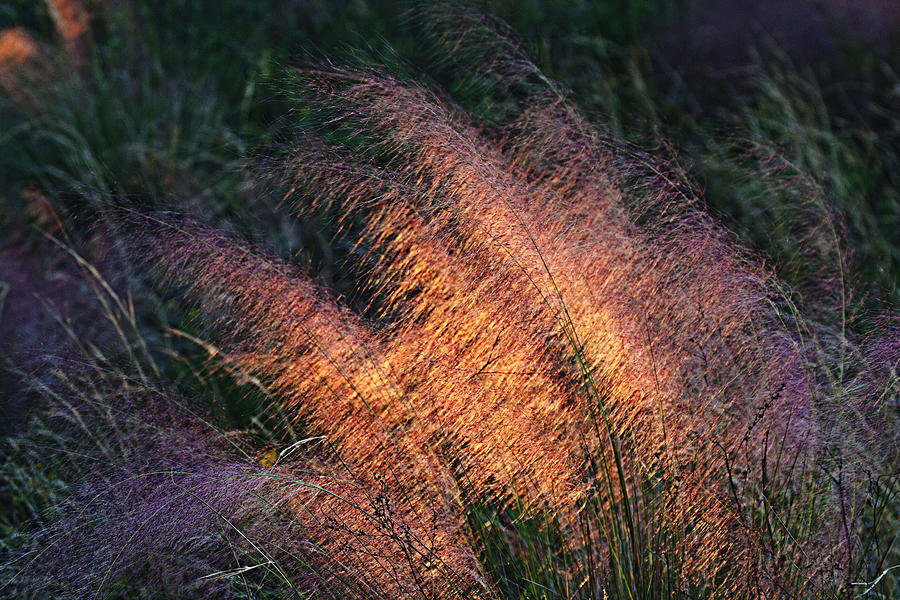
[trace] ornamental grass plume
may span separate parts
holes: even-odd
[[[362,283],[376,304],[370,311],[384,326],[385,346],[397,373],[407,380],[423,426],[436,429],[429,434],[451,452],[459,473],[476,495],[486,492],[495,500],[512,501],[512,489],[523,504],[548,503],[556,510],[571,507],[584,490],[585,483],[579,472],[589,453],[582,433],[591,425],[579,389],[564,376],[562,365],[568,358],[552,348],[560,344],[555,331],[537,318],[540,308],[509,311],[514,302],[509,296],[525,275],[512,263],[498,267],[485,260],[480,249],[473,245],[459,249],[436,215],[422,212],[432,195],[426,185],[405,181],[394,173],[342,156],[328,156],[324,149],[316,153],[301,149],[290,160],[303,171],[293,173],[293,183],[318,198],[300,211],[341,207],[348,222],[364,206],[366,223],[359,244],[367,249],[362,260],[367,271]]]
[[[446,489],[449,474],[471,486],[471,493],[502,501],[522,500],[525,504],[563,498],[572,503],[579,478],[575,455],[578,445],[559,447],[559,440],[569,441],[560,428],[571,425],[560,418],[571,393],[543,355],[543,342],[529,326],[528,314],[508,315],[498,294],[505,283],[500,273],[487,289],[477,290],[466,282],[451,260],[419,230],[425,226],[401,206],[399,210],[388,209],[379,219],[382,235],[400,231],[403,239],[384,272],[396,274],[397,281],[429,282],[424,288],[390,290],[394,297],[416,294],[416,301],[399,307],[398,323],[378,330],[327,298],[327,293],[287,266],[228,249],[229,241],[207,233],[167,238],[160,256],[167,278],[189,286],[201,306],[221,297],[229,303],[210,311],[232,346],[231,353],[244,367],[271,378],[269,385],[280,393],[299,419],[314,419],[342,449],[342,454],[385,473],[397,459],[396,453],[380,457],[379,452],[399,444],[422,465],[404,485],[421,486],[432,480],[437,490]]]
[[[363,472],[369,490],[387,480],[409,509],[401,516],[414,540],[431,539],[424,547],[455,573],[476,573],[475,553],[467,548],[463,515],[479,502],[553,515],[573,557],[601,546],[620,573],[620,588],[661,585],[674,575],[677,589],[702,589],[721,597],[824,590],[851,572],[860,550],[852,532],[859,515],[850,498],[866,472],[883,468],[885,452],[865,456],[883,425],[876,400],[849,380],[850,364],[859,359],[844,330],[800,316],[774,276],[705,212],[681,171],[591,127],[561,95],[539,96],[510,123],[483,131],[460,109],[418,84],[373,71],[329,67],[296,70],[289,92],[314,109],[319,124],[301,134],[281,169],[299,209],[338,217],[338,233],[352,240],[363,292],[370,300],[366,318],[353,314],[290,265],[249,252],[234,240],[195,225],[157,225],[148,248],[169,281],[183,285],[225,342],[231,359],[261,377],[296,418],[329,438],[352,471]],[[790,535],[773,531],[769,507],[774,501],[803,526]],[[811,497],[811,514],[795,513],[797,495]],[[643,562],[660,555],[667,559],[648,575]],[[432,511],[433,528],[414,517]],[[438,582],[442,574],[425,572],[425,581]],[[339,544],[351,553],[353,539]]]
[[[147,238],[149,254],[159,262],[168,281],[188,286],[189,292],[223,334],[230,360],[262,377],[298,420],[310,421],[317,435],[324,435],[337,450],[341,463],[361,483],[343,487],[320,500],[320,506],[311,508],[301,498],[289,502],[299,512],[334,511],[338,516],[333,528],[333,543],[326,546],[343,563],[353,564],[363,573],[372,573],[374,560],[387,576],[375,582],[379,591],[418,597],[445,597],[472,590],[476,566],[466,546],[459,518],[451,508],[453,484],[447,467],[438,457],[430,439],[419,431],[415,405],[409,401],[389,359],[379,347],[375,336],[360,319],[336,304],[329,294],[291,266],[253,254],[230,238],[189,223],[162,227],[157,235]],[[372,511],[355,515],[340,508],[364,502]]]
[[[639,265],[632,264],[661,249],[660,242],[648,249],[628,226],[626,218],[604,209],[604,204],[577,204],[582,198],[564,196],[565,190],[541,189],[516,176],[512,165],[424,90],[394,80],[364,73],[357,79],[341,71],[325,83],[340,86],[321,95],[326,98],[338,98],[343,109],[358,115],[366,135],[379,135],[377,151],[387,154],[393,168],[388,177],[420,187],[421,210],[430,223],[432,238],[451,248],[446,255],[454,257],[444,272],[470,271],[473,282],[460,288],[459,297],[473,299],[496,278],[513,273],[501,287],[511,291],[498,304],[499,312],[485,310],[490,304],[476,301],[467,317],[478,324],[477,312],[484,309],[484,321],[497,321],[501,311],[511,317],[534,314],[531,329],[554,336],[556,348],[566,339],[584,363],[585,375],[596,379],[611,402],[612,434],[633,444],[645,466],[660,472],[674,461],[669,445],[684,449],[690,459],[693,452],[685,439],[668,440],[664,421],[677,419],[674,407],[662,414],[658,408],[672,400],[661,398],[667,378],[684,380],[683,373],[670,373],[670,365],[658,361],[680,361],[685,354],[665,354],[667,341],[648,343],[645,326],[632,315],[671,314],[680,307],[662,306],[660,312],[644,312],[639,302],[650,302],[653,288],[681,283],[673,271],[683,264],[692,265],[693,300],[730,287],[731,297],[742,302],[740,292],[754,281],[741,269],[732,278],[740,287],[721,277],[728,247],[707,235],[705,242],[724,255],[711,264],[710,280],[724,279],[719,288],[704,289],[695,264],[702,248],[667,272],[661,256]],[[398,263],[381,270],[389,287],[396,279],[398,289],[385,296],[392,312],[418,314],[404,304],[417,304],[425,317],[410,326],[432,331],[438,340],[445,329],[451,346],[461,329],[443,306],[453,305],[443,280],[422,269],[428,264],[406,232],[414,229],[391,220],[377,235],[400,238],[388,260],[408,252],[410,267]],[[722,515],[717,520],[694,528],[697,572],[709,577],[709,567],[750,558],[746,535],[729,531],[739,520],[715,503],[726,505],[701,474],[672,472],[689,491],[666,506],[676,516],[672,521],[697,523],[698,516]],[[519,360],[517,364],[561,365],[559,359],[534,360],[542,351],[523,348],[523,335],[508,341],[499,354]],[[571,425],[560,430],[579,431],[577,423],[589,422],[590,407],[583,397]],[[713,446],[700,461],[708,469],[724,463],[719,448]],[[676,420],[677,433],[703,435],[701,419],[696,417],[685,427]],[[340,188],[340,180],[319,186],[328,193]],[[692,334],[709,336],[694,317]],[[660,358],[642,354],[659,346]],[[705,234],[701,223],[686,233]],[[566,423],[566,411],[559,410],[556,421]],[[324,77],[318,71],[312,78],[321,86]],[[361,202],[370,197],[364,194],[349,195]],[[608,186],[604,201],[618,191]],[[691,221],[675,222],[687,230]],[[391,277],[392,268],[403,275]],[[314,165],[312,171],[328,172]],[[426,325],[429,317],[438,324]],[[703,311],[689,305],[688,311]]]
[[[865,459],[869,433],[883,427],[862,396],[846,396],[844,340],[827,350],[834,329],[801,320],[772,277],[705,213],[683,175],[664,163],[612,139],[583,121],[562,96],[539,97],[511,125],[482,134],[463,112],[419,85],[364,69],[298,69],[294,79],[296,96],[320,109],[320,135],[348,140],[355,153],[384,168],[370,178],[379,184],[366,190],[344,158],[320,160],[306,151],[307,136],[287,164],[291,191],[310,191],[327,210],[340,198],[344,215],[363,214],[363,239],[382,257],[369,279],[384,313],[402,315],[396,330],[417,329],[424,348],[475,348],[466,323],[485,339],[503,330],[499,315],[526,316],[528,327],[542,343],[529,348],[527,333],[497,352],[515,364],[549,365],[557,376],[586,379],[599,398],[610,436],[633,453],[641,477],[652,477],[664,490],[665,526],[688,551],[678,573],[689,586],[712,582],[719,594],[757,594],[783,588],[795,574],[777,567],[776,555],[784,551],[800,560],[813,548],[846,546],[846,539],[821,540],[815,531],[778,549],[750,526],[747,504],[755,494],[793,494],[798,481],[814,480],[819,492],[830,487],[826,477],[854,477],[883,463],[881,453]],[[557,390],[532,401],[557,415],[557,434],[582,431],[591,405],[572,411],[552,409],[547,397],[569,407]],[[802,585],[825,585],[849,570],[853,553],[830,552]],[[836,532],[848,509],[842,500],[818,509],[828,532]],[[566,370],[558,353],[560,344],[579,368]],[[459,361],[476,374],[483,363]],[[460,310],[454,298],[464,298],[471,310]],[[489,287],[501,279],[504,293]],[[621,501],[615,492],[606,506]],[[445,248],[436,260],[434,246]]]

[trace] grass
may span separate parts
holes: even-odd
[[[658,65],[659,51],[680,12],[664,3],[491,5],[512,24],[466,8],[423,6],[400,19],[396,7],[375,2],[290,13],[267,3],[84,3],[94,16],[84,36],[64,35],[59,4],[10,3],[0,14],[30,58],[0,61],[5,237],[0,280],[9,281],[0,309],[11,407],[21,412],[3,448],[1,593],[10,597],[711,598],[881,598],[897,594],[897,328],[888,303],[896,294],[896,195],[892,64],[867,46],[844,49],[868,84],[859,98],[832,92],[841,74],[794,65],[780,47],[760,43],[757,65],[726,101],[698,86],[702,76]],[[28,303],[35,295],[57,323],[43,330]]]

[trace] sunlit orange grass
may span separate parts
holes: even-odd
[[[612,164],[597,148],[599,141],[581,133],[577,150],[544,146],[552,127],[566,126],[564,122],[544,122],[537,134],[507,145],[515,163],[493,150],[474,130],[426,91],[386,77],[343,72],[307,74],[325,103],[356,117],[361,131],[379,136],[378,149],[390,161],[394,177],[429,188],[437,199],[426,213],[446,228],[445,237],[457,236],[466,252],[475,247],[495,270],[513,263],[525,275],[506,310],[543,306],[545,323],[567,331],[588,361],[587,365],[608,396],[615,432],[630,444],[649,473],[679,483],[682,512],[671,516],[713,560],[692,559],[693,564],[717,563],[750,558],[748,533],[741,531],[735,505],[729,499],[729,461],[744,475],[756,472],[765,432],[777,451],[799,451],[800,442],[788,434],[797,431],[801,440],[815,428],[807,419],[809,390],[789,336],[771,315],[765,273],[752,266],[736,249],[729,236],[694,207],[695,199],[666,180],[664,171],[639,183],[650,191],[633,198],[621,169],[627,162]],[[702,532],[691,506],[713,506],[722,517]],[[546,152],[566,160],[554,167],[527,164]],[[731,573],[748,572],[729,564]],[[744,584],[733,580],[732,589]]]
[[[79,0],[45,0],[55,26],[63,43],[69,58],[75,66],[83,66],[85,59],[85,35],[90,24],[91,16],[84,3]]]
[[[577,253],[561,245],[546,252],[567,289],[571,289],[571,313],[584,340],[586,352],[619,404],[644,405],[661,449],[680,462],[692,462],[698,435],[706,445],[714,441],[732,451],[742,448],[736,459],[744,466],[753,465],[753,450],[762,450],[762,437],[756,432],[768,430],[773,437],[807,435],[813,425],[805,418],[810,392],[792,336],[771,310],[773,291],[766,286],[769,274],[747,260],[729,237],[695,206],[695,199],[670,181],[663,165],[643,182],[649,193],[629,199],[627,178],[628,158],[615,164],[601,146],[602,138],[590,139],[562,119],[540,115],[529,133],[515,144],[518,169],[529,170],[538,195],[534,198],[565,198],[559,210],[584,217]],[[546,164],[545,152],[554,154],[553,164]],[[537,202],[521,210],[532,214]],[[566,132],[581,139],[564,140]],[[573,273],[573,265],[585,267]]]
[[[376,561],[364,569],[368,572],[381,563],[399,571],[395,582],[391,577],[379,579],[379,590],[408,585],[424,585],[432,596],[464,580],[473,585],[474,561],[467,549],[458,518],[452,509],[453,487],[445,468],[415,432],[416,414],[376,341],[359,319],[337,306],[326,293],[290,266],[251,254],[234,239],[194,226],[165,227],[149,239],[148,250],[160,263],[168,280],[188,286],[191,293],[228,340],[231,360],[265,377],[270,389],[336,447],[345,466],[359,478],[359,485],[343,486],[333,492],[347,497],[322,496],[323,504],[311,509],[314,514],[333,513],[335,543],[326,550],[365,565],[366,558]],[[367,512],[354,511],[347,502],[358,503],[368,497]],[[380,502],[391,507],[390,514],[372,518]],[[410,552],[408,559],[395,564],[398,552]],[[292,503],[297,510],[307,505],[299,498]],[[448,577],[448,570],[465,574]]]
[[[707,488],[730,488],[728,505],[746,514],[732,514],[731,523],[744,521],[756,494],[794,496],[805,481],[817,480],[815,494],[827,500],[816,510],[816,524],[808,539],[793,539],[784,545],[806,564],[808,591],[847,568],[853,542],[847,523],[855,512],[844,491],[835,491],[825,476],[843,480],[843,486],[860,485],[868,471],[879,471],[891,457],[889,429],[877,408],[879,394],[861,382],[840,379],[861,356],[838,324],[820,323],[795,315],[772,274],[755,265],[736,248],[730,237],[709,219],[677,172],[629,147],[612,142],[570,110],[553,105],[525,114],[517,127],[518,139],[506,145],[521,172],[528,173],[535,184],[582,207],[609,206],[606,211],[624,216],[629,238],[639,250],[627,261],[616,261],[614,277],[599,277],[590,272],[586,278],[606,298],[616,297],[626,281],[630,307],[623,304],[614,322],[632,325],[631,350],[620,341],[615,355],[642,358],[653,368],[652,381],[645,374],[643,386],[658,382],[667,424],[668,441],[682,476],[689,468],[701,492]],[[617,371],[630,376],[605,375],[620,395],[629,393],[642,378],[624,359]],[[785,570],[772,556],[769,572],[760,575],[761,585],[779,586]],[[604,238],[598,226],[599,247],[616,247],[614,236]],[[609,189],[638,190],[644,185],[645,194],[609,193]],[[600,340],[600,348],[617,348],[616,339]],[[646,345],[640,345],[640,333],[646,333]],[[841,300],[841,291],[827,291]],[[822,459],[837,455],[835,463]],[[810,556],[821,558],[809,565]],[[593,341],[586,337],[588,352]]]
[[[24,87],[23,76],[27,76],[28,70],[32,68],[40,55],[41,49],[37,41],[22,28],[11,28],[0,31],[0,88],[18,102],[27,98]]]
[[[415,209],[428,199],[428,189],[392,182],[390,173],[381,173],[373,166],[303,150],[292,156],[290,169],[293,186],[305,189],[304,204],[317,195],[311,205],[341,206],[349,217],[362,205],[368,207],[361,246],[367,247],[368,292],[379,299],[380,315],[389,322],[384,343],[392,365],[408,381],[422,427],[430,429],[443,451],[460,467],[457,472],[471,487],[470,494],[520,500],[524,506],[547,501],[567,519],[574,519],[576,499],[583,494],[585,483],[583,465],[591,449],[586,447],[584,431],[590,424],[587,400],[565,375],[565,355],[552,349],[560,345],[557,332],[538,317],[541,307],[524,307],[509,295],[517,289],[512,281],[525,276],[513,261],[501,268],[483,259],[478,248],[457,248],[443,228],[445,214]]]
[[[0,63],[5,68],[10,68],[24,63],[33,58],[39,50],[37,43],[31,35],[21,28],[11,28],[0,31]]]
[[[417,251],[394,263],[400,278],[409,278],[411,270],[426,271],[425,286],[417,292],[416,308],[403,318],[404,325],[386,331],[377,341],[361,321],[321,299],[309,304],[315,287],[273,274],[263,288],[279,300],[262,299],[251,286],[241,283],[247,272],[218,264],[211,258],[202,263],[209,273],[232,271],[216,280],[194,274],[174,257],[186,253],[181,247],[171,248],[168,269],[181,281],[191,284],[206,300],[223,290],[246,299],[224,323],[240,360],[273,378],[272,386],[300,412],[326,424],[349,454],[379,473],[388,473],[393,458],[385,461],[379,450],[405,440],[411,452],[439,455],[471,489],[468,494],[509,501],[514,498],[527,505],[536,499],[559,500],[573,518],[573,494],[580,477],[561,429],[562,402],[567,399],[563,381],[545,374],[541,362],[544,345],[529,328],[525,313],[511,316],[493,296],[459,283],[451,262],[435,248],[408,243],[417,236],[415,222],[382,221],[387,231],[398,231],[404,249]],[[428,296],[429,285],[445,297],[438,302]],[[341,408],[348,399],[356,399],[356,409]],[[432,482],[439,473],[420,474]],[[257,268],[257,278],[267,271]]]
[[[531,93],[520,104],[519,121],[508,125],[495,140],[513,167],[511,176],[538,188],[517,211],[539,236],[548,223],[573,223],[568,246],[575,261],[560,260],[554,271],[565,278],[566,264],[588,266],[573,282],[591,279],[583,293],[570,293],[573,304],[593,293],[601,301],[592,303],[603,313],[614,307],[618,314],[612,327],[593,327],[588,320],[579,325],[587,347],[592,336],[599,336],[591,357],[627,361],[638,358],[641,367],[622,370],[612,367],[610,382],[647,390],[661,383],[672,384],[665,396],[684,397],[692,410],[676,412],[693,420],[698,406],[730,409],[720,418],[713,417],[719,429],[738,428],[751,415],[749,430],[777,432],[795,447],[820,435],[808,413],[812,385],[802,363],[804,348],[797,335],[796,323],[782,323],[768,307],[782,295],[771,288],[772,274],[752,263],[727,232],[710,217],[682,173],[669,162],[655,158],[609,136],[583,119],[563,88],[548,79],[523,51],[507,25],[465,8],[443,5],[425,9],[429,36],[447,60],[484,78],[499,91],[527,88]],[[761,450],[760,437],[738,431],[742,449]],[[470,129],[463,118],[450,110],[456,129]],[[694,435],[694,428],[675,428],[673,435]],[[758,456],[739,458],[747,465],[759,465]],[[652,384],[634,374],[653,372]],[[670,376],[661,381],[660,374],[668,361]],[[652,345],[666,346],[649,357]],[[636,349],[637,357],[615,348]],[[622,336],[623,327],[632,333]]]
[[[780,298],[769,285],[772,276],[746,259],[727,234],[706,216],[687,187],[679,187],[679,175],[646,156],[636,155],[632,149],[613,145],[571,112],[553,108],[525,115],[519,125],[521,137],[512,146],[519,167],[533,173],[534,184],[567,199],[577,208],[608,205],[607,212],[622,216],[623,228],[596,227],[596,248],[612,249],[624,242],[634,249],[610,263],[601,253],[588,251],[582,260],[605,266],[582,277],[599,297],[611,299],[611,313],[598,322],[589,309],[573,308],[573,313],[586,315],[585,353],[603,359],[596,364],[603,379],[617,398],[640,398],[647,426],[658,419],[657,437],[648,442],[666,452],[678,478],[689,472],[695,483],[697,501],[714,489],[730,508],[732,525],[747,517],[735,513],[748,486],[790,489],[790,472],[801,473],[817,468],[813,461],[830,442],[823,437],[822,424],[836,418],[827,386],[821,386],[802,337],[771,308]],[[610,194],[610,189],[628,190],[628,168],[636,169],[651,192],[634,200],[622,192]],[[771,480],[779,467],[789,473],[776,483]],[[735,530],[726,534],[737,539],[747,536]],[[843,449],[859,454],[847,439]],[[829,527],[821,535],[830,535],[838,529]]]

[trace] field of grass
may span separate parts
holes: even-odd
[[[900,598],[900,325],[895,305],[900,298],[900,14],[889,2],[793,1],[778,6],[734,0],[495,1],[457,4],[419,2],[10,0],[0,3],[0,519],[0,597],[21,598],[748,598]]]

